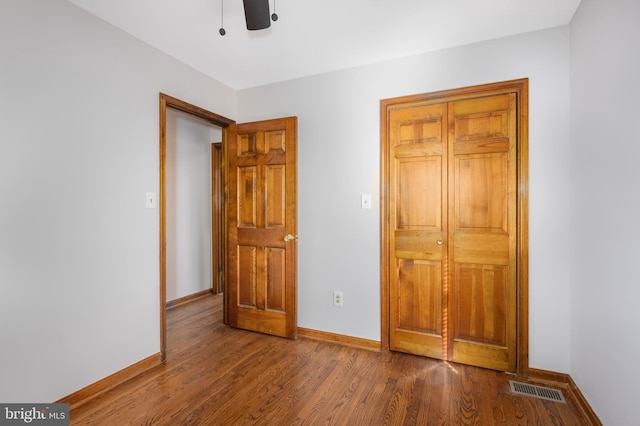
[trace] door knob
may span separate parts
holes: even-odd
[[[285,243],[286,242],[289,242],[295,240],[297,241],[298,237],[291,234],[287,234],[284,238]]]
[[[437,244],[439,245],[443,245],[444,241],[442,239],[438,239],[440,240],[437,240]]]

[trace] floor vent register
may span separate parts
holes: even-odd
[[[517,394],[529,396],[547,400],[559,402],[566,403],[566,401],[561,391],[555,389],[534,385],[513,381],[509,381],[512,393]]]

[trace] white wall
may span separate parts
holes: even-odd
[[[569,232],[569,170],[567,165],[571,157],[569,138],[569,27],[553,29],[367,66],[240,91],[238,98],[239,122],[296,114],[299,118],[298,196],[299,212],[299,257],[298,261],[299,309],[298,326],[375,340],[380,340],[380,219],[379,210],[380,144],[379,103],[380,99],[527,77],[530,81],[530,366],[564,373],[569,371]],[[374,193],[373,210],[360,210],[361,193]],[[332,290],[344,291],[344,308],[332,307]]]
[[[165,182],[166,204],[166,233],[167,243],[166,280],[167,302],[211,288],[212,253],[211,236],[211,143],[221,141],[221,129],[197,117],[169,108],[167,112],[166,135],[167,149]]]
[[[158,210],[145,210],[145,192],[158,192],[158,98],[161,91],[231,118],[236,116],[236,92],[222,85],[61,0],[0,0],[0,225],[0,402],[54,401],[159,351]]]
[[[640,3],[635,0],[583,0],[571,23],[571,65],[572,159],[571,168],[572,258],[571,374],[605,425],[637,425],[637,387],[640,382],[640,344],[638,328],[640,324],[640,279],[637,273],[640,235],[640,169],[638,165],[640,146],[637,121],[640,116],[640,57],[638,46],[640,39]]]

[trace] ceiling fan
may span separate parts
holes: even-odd
[[[274,13],[270,15],[269,4],[269,0],[243,0],[247,30],[260,30],[269,28],[271,24],[271,20],[276,21],[278,20],[278,16],[275,12],[275,0],[274,0]],[[224,0],[221,0],[222,24],[219,32],[222,37],[226,34],[223,23],[223,13],[224,11],[223,6]]]

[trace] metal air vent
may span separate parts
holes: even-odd
[[[513,381],[509,381],[512,393],[517,394],[529,396],[547,400],[559,402],[566,403],[566,401],[561,391],[555,389],[534,385],[518,382]]]

